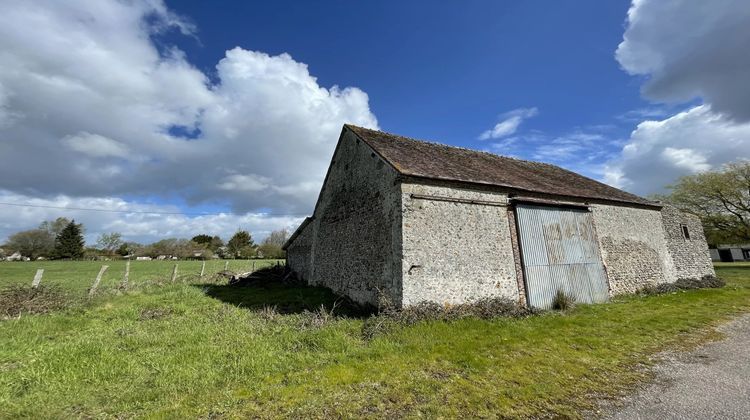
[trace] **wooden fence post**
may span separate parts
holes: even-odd
[[[89,291],[89,297],[93,296],[98,286],[99,285],[103,275],[108,268],[110,266],[104,265],[103,265],[100,270],[92,286]]]
[[[201,279],[204,275],[205,269],[205,265],[206,265],[205,261],[206,260],[202,261],[202,264],[200,274]]]
[[[228,270],[228,266],[229,262],[228,260],[226,261],[225,262],[224,271],[227,271]]]
[[[251,272],[254,272],[255,270],[255,261],[253,261],[252,264],[252,268]]]
[[[44,269],[37,269],[36,273],[32,282],[32,286],[33,288],[37,288],[41,282],[44,271]]]
[[[171,280],[171,282],[175,283],[174,282],[176,281],[178,266],[178,264],[175,264],[173,270]]]
[[[124,276],[122,282],[123,287],[127,287],[129,282],[130,261],[129,259],[126,263]]]

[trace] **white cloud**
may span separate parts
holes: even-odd
[[[679,0],[638,0],[630,7],[624,39],[616,50],[616,59],[629,74],[646,76],[642,93],[649,99],[669,103],[685,102],[700,98],[705,103],[670,116],[665,107],[653,106],[625,114],[624,119],[642,119],[622,149],[621,155],[607,163],[604,177],[606,182],[642,194],[661,192],[681,176],[717,168],[728,162],[750,157],[750,53],[750,8],[745,0],[721,0],[706,2]]]
[[[377,120],[369,108],[367,93],[355,87],[321,87],[305,65],[286,54],[275,56],[238,47],[228,51],[216,67],[215,83],[189,62],[183,52],[175,48],[158,48],[152,38],[172,29],[189,35],[195,32],[191,24],[173,13],[159,0],[113,1],[96,0],[64,1],[5,2],[0,17],[0,189],[23,195],[42,197],[136,197],[170,196],[190,204],[226,202],[237,214],[265,209],[277,213],[305,213],[311,210],[343,123],[377,127]],[[188,139],[169,134],[174,127],[183,127],[197,137]]]
[[[522,122],[526,119],[536,116],[538,112],[537,108],[519,108],[500,115],[501,120],[492,129],[484,131],[479,137],[480,140],[496,139],[514,134],[518,129]]]
[[[666,147],[662,152],[663,159],[674,167],[683,169],[691,173],[697,173],[706,171],[711,169],[711,165],[707,163],[707,160],[705,156],[693,149],[685,148],[679,149],[671,147]]]
[[[640,0],[634,1],[628,13],[627,27],[622,42],[617,49],[616,58],[625,70],[631,74],[647,76],[643,91],[647,98],[664,102],[684,102],[697,97],[712,105],[714,111],[741,121],[750,121],[750,84],[748,78],[750,67],[750,9],[746,0],[722,0],[704,1],[682,0]]]
[[[0,190],[0,202],[19,205],[20,207],[0,204],[0,244],[10,235],[20,230],[36,228],[42,220],[51,220],[63,216],[84,224],[87,244],[94,244],[99,234],[106,232],[121,232],[125,240],[148,243],[168,237],[189,238],[200,233],[220,236],[226,240],[239,228],[249,230],[255,239],[260,240],[273,230],[285,228],[294,229],[302,220],[303,216],[287,215],[271,215],[264,213],[252,213],[241,215],[225,213],[192,216],[180,214],[154,214],[158,213],[180,213],[180,209],[171,205],[159,205],[130,202],[119,198],[105,197],[73,197],[62,195],[46,198],[38,198]],[[63,207],[77,209],[100,209],[106,211],[62,210],[55,207]]]
[[[646,121],[639,124],[622,150],[622,156],[608,163],[605,179],[607,183],[642,194],[646,194],[663,191],[664,187],[674,182],[678,177],[719,167],[724,163],[750,157],[750,123],[738,124],[715,112],[708,106],[702,105],[660,121]]]
[[[271,179],[255,174],[250,174],[246,175],[240,174],[235,174],[225,177],[218,185],[218,187],[223,190],[231,191],[254,192],[261,191],[267,188],[272,181]]]
[[[103,136],[82,131],[75,135],[65,136],[61,141],[72,150],[85,154],[92,157],[113,157],[128,158],[131,154],[127,147],[121,143]]]

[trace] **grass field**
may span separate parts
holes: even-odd
[[[461,417],[465,416],[518,417],[553,415],[575,417],[595,408],[597,399],[619,394],[648,376],[642,367],[650,362],[649,355],[667,347],[683,346],[719,336],[711,327],[737,314],[750,311],[750,265],[730,265],[716,270],[729,284],[721,289],[696,290],[656,296],[620,298],[606,305],[580,306],[565,315],[553,312],[521,319],[434,321],[401,327],[368,340],[362,337],[363,318],[331,317],[328,311],[305,312],[322,304],[330,306],[336,297],[323,289],[277,286],[264,288],[220,286],[196,282],[183,284],[148,283],[120,294],[107,294],[61,312],[0,321],[0,417],[96,417],[381,417],[388,416]],[[79,267],[57,268],[64,283],[66,270],[84,279],[95,277],[98,265],[85,263]],[[5,272],[15,264],[0,264],[0,282],[32,279],[33,271],[20,275]],[[148,275],[169,274],[169,263]],[[286,311],[270,311],[269,304]]]
[[[125,261],[117,260],[115,261],[47,261],[21,262],[0,262],[0,287],[10,284],[26,284],[30,285],[37,269],[44,269],[42,284],[59,286],[77,293],[85,293],[93,283],[102,265],[110,266],[105,273],[99,286],[101,290],[116,287],[122,281],[125,270]],[[163,279],[171,278],[173,267],[178,263],[178,279],[191,281],[200,275],[202,260],[178,261],[153,260],[151,261],[131,261],[129,280],[134,286]],[[239,272],[250,271],[253,266],[257,269],[270,265],[276,264],[278,260],[208,260],[206,264],[205,275],[211,275],[223,270],[226,263],[230,271]]]

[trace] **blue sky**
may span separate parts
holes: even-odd
[[[743,0],[534,1],[398,2],[291,1],[263,2],[140,0],[40,0],[0,3],[0,242],[13,232],[62,215],[85,222],[90,242],[103,232],[119,231],[129,240],[147,242],[165,237],[190,237],[199,232],[228,236],[238,228],[248,229],[260,238],[279,227],[292,229],[312,210],[342,124],[351,123],[418,138],[556,164],[640,195],[659,193],[681,176],[720,169],[725,163],[750,157],[750,9]]]
[[[238,46],[271,54],[289,53],[294,59],[307,64],[322,86],[357,86],[369,94],[371,107],[382,129],[409,136],[434,139],[461,146],[484,148],[486,144],[477,140],[480,133],[497,122],[500,114],[517,108],[536,107],[540,113],[522,126],[521,133],[537,130],[549,135],[563,135],[582,127],[607,124],[618,136],[626,136],[635,125],[632,121],[623,122],[615,117],[647,104],[639,95],[640,81],[622,71],[613,53],[622,38],[624,21],[629,5],[627,1],[529,2],[435,2],[429,1],[391,2],[244,2],[240,6],[216,7],[200,1],[166,2],[175,11],[190,18],[198,28],[196,37],[172,36],[168,40],[178,44],[194,64],[208,74],[215,73],[214,67],[228,49]]]

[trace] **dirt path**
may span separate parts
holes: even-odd
[[[614,419],[750,419],[750,315],[744,315],[722,326],[718,329],[727,335],[723,341],[709,343],[689,352],[679,353],[665,353],[663,362],[655,366],[657,381],[625,400],[622,408],[616,410],[606,418]]]

